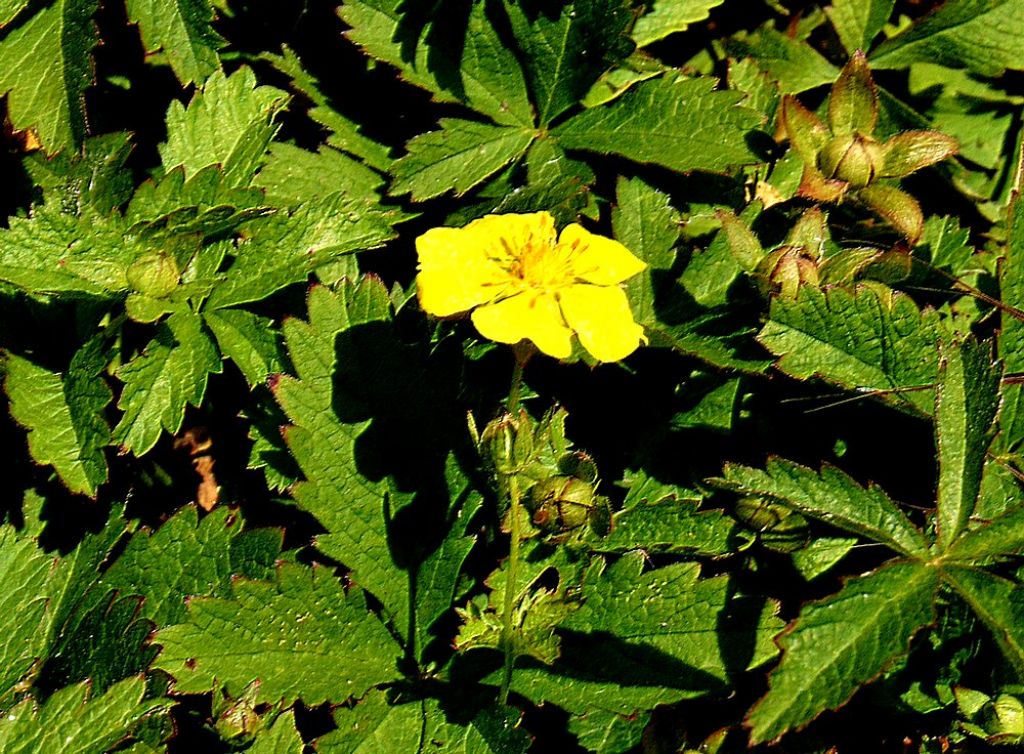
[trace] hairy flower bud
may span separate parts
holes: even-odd
[[[126,274],[128,283],[134,290],[153,298],[161,298],[170,294],[178,285],[180,277],[180,272],[174,258],[164,252],[152,252],[142,256],[130,265]]]
[[[533,453],[533,426],[528,414],[521,409],[518,415],[506,413],[489,422],[480,437],[481,454],[491,471],[498,476],[508,476],[522,469],[529,461]]]
[[[861,188],[868,185],[881,170],[884,160],[882,148],[874,139],[855,133],[833,137],[825,146],[818,156],[818,166],[826,177],[845,181],[853,188]]]
[[[785,246],[768,253],[757,270],[766,295],[775,291],[785,298],[795,298],[800,284],[805,283],[816,287],[820,282],[818,269],[816,261],[808,256],[804,247],[792,246]]]
[[[554,532],[576,528],[587,523],[591,512],[596,504],[596,496],[592,485],[575,477],[556,476],[539,483],[531,489],[528,505],[533,513],[533,523],[543,529]]]

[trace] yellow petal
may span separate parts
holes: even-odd
[[[415,239],[420,271],[417,277],[418,296],[423,310],[436,316],[447,316],[468,310],[478,305],[492,300],[500,295],[508,276],[498,264],[490,259],[482,239],[466,228],[435,228]]]
[[[542,243],[554,247],[556,240],[556,235],[553,215],[543,211],[534,213],[488,215],[474,221],[461,230],[473,235],[482,244],[486,246],[487,253],[493,258],[507,258],[511,250],[515,257],[531,243],[535,244]]]
[[[472,320],[478,331],[486,338],[503,343],[513,344],[525,339],[532,341],[542,352],[561,360],[570,357],[572,331],[565,325],[558,303],[553,295],[535,292],[524,292],[495,303],[482,306],[473,311]]]
[[[610,362],[620,360],[634,351],[642,341],[646,342],[642,327],[635,323],[625,292],[621,288],[579,284],[562,289],[558,294],[562,312],[568,325],[577,333],[581,344],[598,361]]]
[[[559,245],[576,245],[578,250],[574,263],[574,270],[577,277],[593,284],[604,286],[614,285],[633,277],[648,266],[620,243],[612,239],[591,233],[578,224],[572,224],[564,228],[559,238]]]

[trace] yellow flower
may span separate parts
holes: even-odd
[[[487,215],[462,228],[433,228],[415,240],[419,260],[418,289],[420,303],[425,312],[442,317],[469,311],[475,327],[486,338],[511,345],[527,338],[542,352],[562,360],[570,356],[573,333],[596,360],[608,362],[623,359],[646,340],[642,327],[635,322],[626,296],[619,284],[647,267],[619,242],[589,232],[576,223],[568,226],[556,237],[553,217],[547,211],[528,214]]]

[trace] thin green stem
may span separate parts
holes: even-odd
[[[508,479],[510,530],[510,547],[506,577],[504,600],[502,641],[504,652],[504,669],[499,697],[502,705],[507,703],[512,678],[513,666],[516,658],[514,614],[516,601],[521,532],[520,531],[520,495],[518,479],[513,473]]]

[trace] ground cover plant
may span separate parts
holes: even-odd
[[[0,423],[6,483],[0,525],[0,751],[9,752],[491,753],[985,752],[1024,746],[1024,198],[1024,1],[458,0],[254,3],[231,0],[0,2],[0,93],[4,98],[0,242]]]

